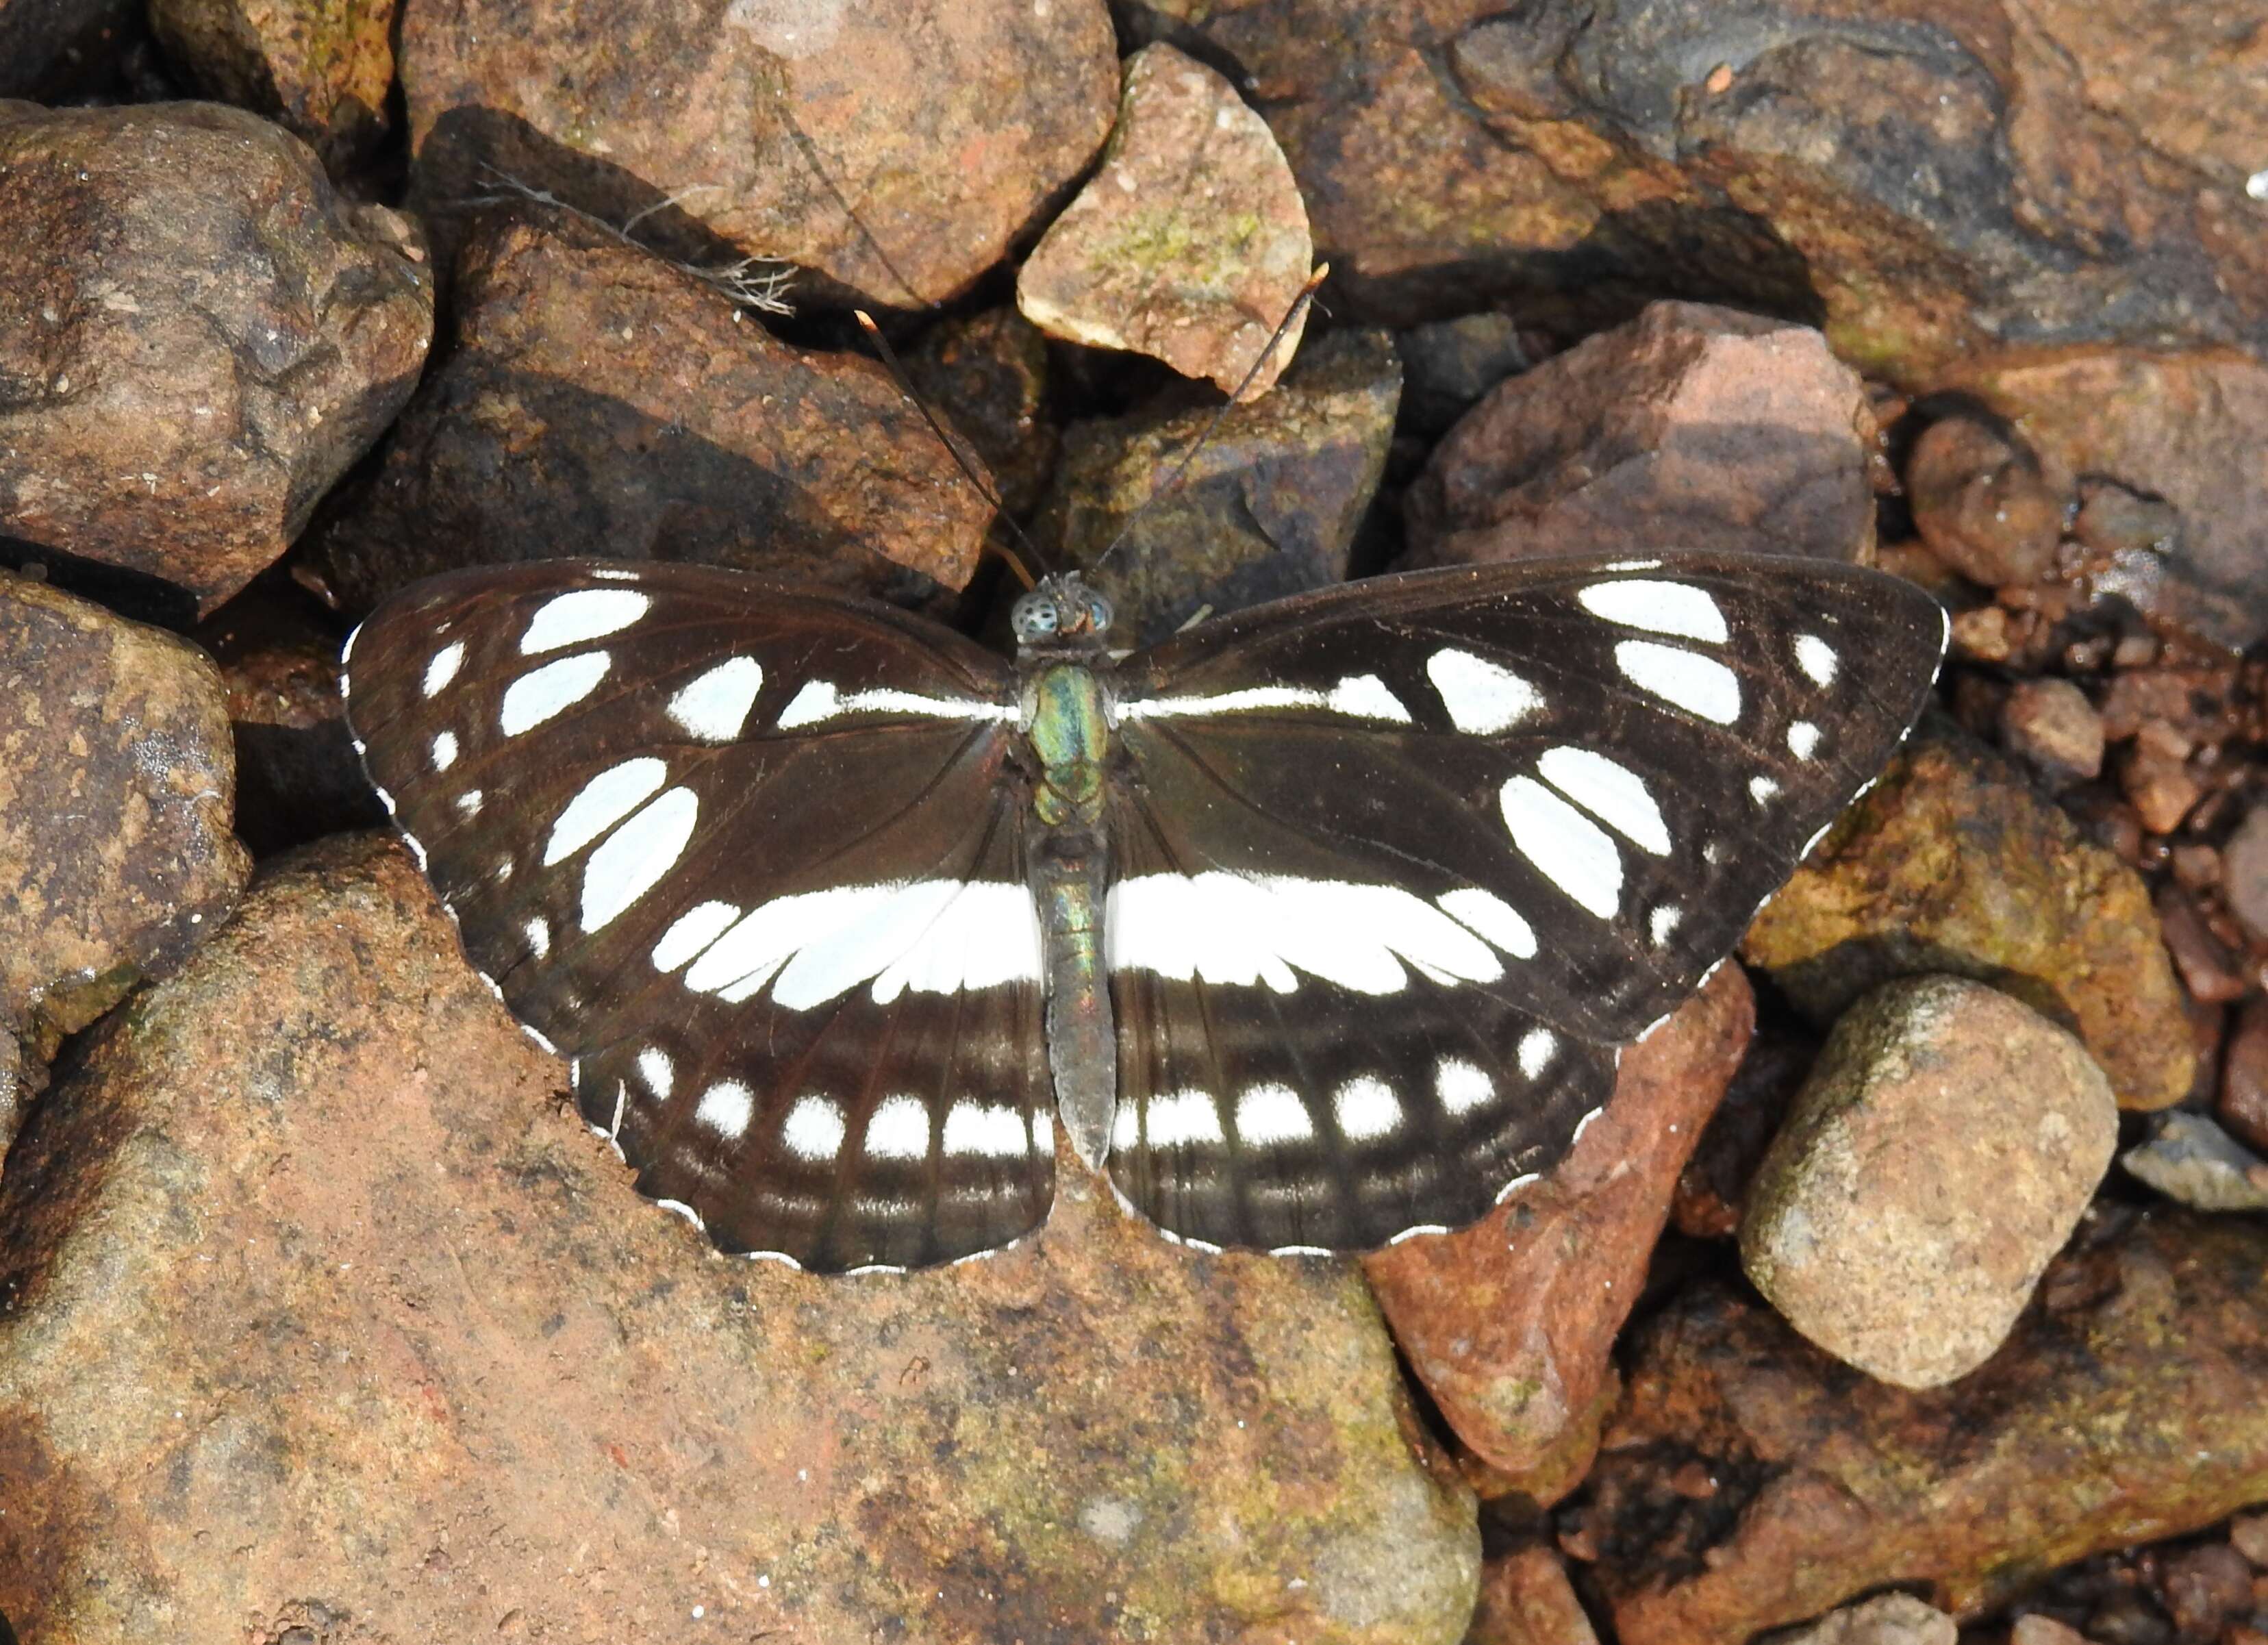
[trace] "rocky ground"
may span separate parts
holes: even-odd
[[[319,1645],[482,1639],[1341,1645],[1727,1645],[1744,1640],[2264,1645],[2268,1602],[2268,0],[1536,4],[1362,0],[717,4],[454,0],[0,0],[0,1639]],[[1471,1228],[1349,1262],[1191,1254],[1067,1181],[1046,1231],[990,1263],[894,1279],[825,1280],[725,1260],[644,1200],[480,979],[358,774],[338,703],[338,643],[379,598],[441,567],[565,554],[701,560],[853,586],[997,635],[991,513],[873,358],[848,310],[874,308],[916,382],[1047,553],[1091,561],[1215,417],[1318,258],[1333,269],[1295,350],[1266,362],[1105,579],[1142,632],[1356,573],[1587,548],[1757,547],[1884,564],[1940,596],[1955,637],[1936,708],[1696,999],[1624,1059],[1614,1103],[1558,1169]]]

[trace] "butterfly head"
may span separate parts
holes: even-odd
[[[1106,597],[1086,587],[1075,572],[1044,577],[1035,589],[1020,597],[1012,609],[1010,623],[1020,649],[1041,649],[1065,645],[1085,648],[1097,643],[1113,622],[1113,608]]]

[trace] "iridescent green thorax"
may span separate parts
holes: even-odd
[[[1027,734],[1042,767],[1035,803],[1039,818],[1050,828],[1100,822],[1101,812],[1104,768],[1111,736],[1101,682],[1091,669],[1074,661],[1048,664],[1027,684],[1024,703]]]

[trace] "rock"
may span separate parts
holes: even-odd
[[[92,77],[121,35],[131,28],[142,8],[132,0],[0,0],[0,98],[53,99]]]
[[[1967,1619],[2014,1597],[2049,1569],[2102,1551],[2195,1531],[2268,1495],[2268,1405],[2258,1398],[2258,1367],[2268,1350],[2268,1316],[2258,1305],[2259,1277],[2268,1261],[2268,1221],[2173,1212],[2099,1226],[2056,1263],[2008,1345],[1961,1384],[1917,1394],[1860,1378],[1802,1343],[1764,1307],[1713,1281],[1684,1288],[1636,1335],[1626,1397],[1582,1498],[1562,1513],[1565,1536],[1613,1556],[1591,1566],[1587,1581],[1609,1605],[1622,1645],[1736,1645],[1760,1629],[1810,1617],[1885,1585],[1921,1586],[1936,1606]],[[1718,1483],[1705,1498],[1677,1489],[1694,1470]]]
[[[880,365],[862,356],[807,353],[780,343],[706,284],[564,213],[542,212],[525,220],[490,217],[468,238],[453,284],[455,343],[405,413],[365,493],[343,499],[315,545],[310,566],[338,603],[358,611],[417,578],[461,564],[577,555],[701,561],[883,593],[919,586],[909,571],[957,588],[973,572],[990,511]]]
[[[2064,498],[2047,486],[2036,457],[2006,432],[1974,417],[1955,415],[1932,423],[1917,439],[1908,461],[1904,481],[1916,529],[1938,557],[1971,580],[1989,587],[2032,582],[2051,569],[2061,534]]]
[[[1666,1221],[1678,1174],[1748,1045],[1756,1016],[1753,995],[1738,965],[1725,964],[1697,995],[1622,1058],[1615,1096],[1557,1168],[1469,1227],[1447,1235],[1415,1236],[1364,1258],[1364,1267],[1404,1355],[1452,1429],[1489,1469],[1497,1493],[1516,1488],[1548,1505],[1574,1488],[1587,1466],[1614,1378],[1609,1353],[1644,1285],[1649,1258]]]
[[[1751,1184],[1740,1236],[1744,1271],[1796,1330],[1834,1356],[1881,1380],[1914,1390],[1936,1387],[1969,1375],[2001,1345],[2049,1262],[2073,1230],[2108,1166],[2117,1140],[2117,1107],[2107,1081],[2076,1038],[2006,994],[1959,977],[1921,977],[1892,983],[1862,999],[1841,1018]]]
[[[2008,1645],[2090,1645],[2085,1635],[2071,1627],[2045,1615],[2032,1613],[2018,1617],[2011,1627]]]
[[[2255,459],[2268,437],[2268,363],[2232,351],[2153,352],[2137,349],[2071,349],[1998,352],[1951,369],[1943,386],[1977,397],[2014,427],[2040,459],[2044,483],[2058,497],[2072,495],[2081,474],[2171,505],[2176,524],[2169,532],[2163,516],[2130,530],[2158,532],[2154,543],[2116,546],[2092,579],[2095,592],[2121,596],[2146,613],[2236,650],[2268,636],[2268,557],[2258,547],[2268,528],[2268,476]]]
[[[379,206],[352,206],[335,194],[303,144],[254,114],[205,103],[50,110],[0,103],[0,218],[18,231],[0,238],[0,380],[12,386],[0,403],[0,533],[155,580],[209,610],[285,550],[322,495],[390,422],[414,387],[431,338],[433,298],[410,223]]]
[[[2011,753],[2058,786],[2095,778],[2102,769],[2105,746],[2103,721],[2083,690],[2068,680],[2051,676],[2020,681],[2012,688],[2001,710],[2000,727],[2004,741]]]
[[[611,1639],[683,1634],[696,1609],[717,1639],[918,1639],[961,1645],[1049,1636],[1448,1644],[1474,1604],[1480,1556],[1470,1495],[1428,1459],[1379,1318],[1349,1265],[1189,1255],[1123,1214],[1071,1173],[1046,1232],[988,1261],[867,1284],[718,1258],[694,1229],[633,1195],[627,1171],[558,1103],[564,1069],[534,1050],[461,960],[448,921],[397,845],[350,836],[277,865],[223,934],[100,1034],[26,1126],[0,1190],[0,1606],[28,1639],[273,1639],[294,1627],[363,1639]]]
[[[1769,1645],[1956,1645],[1959,1631],[1952,1618],[1910,1595],[1894,1592],[1837,1610],[1811,1625],[1772,1635]]]
[[[2189,999],[2205,1005],[2227,1004],[2241,999],[2249,992],[2250,985],[2238,970],[2232,955],[2213,933],[2191,895],[2177,885],[2162,885],[2153,900],[2159,916],[2163,941]]]
[[[2189,749],[2184,739],[2163,734],[2161,727],[2147,727],[2118,764],[2118,780],[2143,827],[2151,833],[2163,835],[2175,831],[2204,793],[2203,786],[2188,765]]]
[[[234,741],[237,776],[236,833],[256,855],[266,856],[327,834],[386,825],[386,815],[364,774],[346,724],[340,687],[342,635],[305,609],[308,601],[268,587],[264,581],[232,601],[193,636],[219,665]]]
[[[1007,513],[1021,518],[1036,505],[1053,471],[1061,441],[1057,427],[1042,413],[1050,374],[1043,336],[1011,306],[941,321],[926,332],[904,364],[915,391],[971,445],[995,482]]]
[[[1629,324],[1588,340],[1493,389],[1440,444],[1404,501],[1411,564],[1476,564],[1537,554],[1625,549],[1764,550],[1861,560],[1872,550],[1874,507],[1866,470],[1872,426],[1861,383],[1811,328],[1744,314],[1684,303],[1660,303]]]
[[[1560,1557],[1548,1547],[1531,1544],[1491,1559],[1483,1571],[1478,1607],[1462,1645],[1597,1645],[1597,1635],[1573,1590]]]
[[[2221,887],[2230,911],[2253,941],[2268,943],[2268,803],[2251,808],[2223,846]]]
[[[1926,723],[1783,889],[1761,911],[1742,945],[1742,960],[1768,972],[1801,1011],[1823,1026],[1861,994],[1897,976],[1948,972],[1986,981],[2074,1030],[2110,1080],[2122,1107],[2146,1110],[2168,1106],[2189,1092],[2195,1067],[2190,1031],[2146,887],[2110,852],[2083,843],[2069,820],[1998,757],[1959,735]]]
[[[1401,419],[1403,428],[1428,441],[1436,440],[1483,397],[1506,379],[1531,368],[1532,362],[1516,321],[1508,314],[1492,312],[1459,316],[1412,328],[1395,335],[1395,346],[1403,363],[1405,381]]]
[[[2247,1147],[2268,1155],[2268,1000],[2255,998],[2241,1008],[2226,1048],[2217,1114],[2221,1123]]]
[[[1672,1222],[1680,1233],[1695,1239],[1731,1239],[1736,1236],[1749,1187],[1794,1097],[1816,1059],[1821,1040],[1785,1020],[1785,1014],[1762,1023],[1681,1175],[1672,1206]]]
[[[639,218],[641,236],[669,254],[703,262],[723,242],[744,254],[792,261],[825,277],[818,286],[897,308],[922,308],[960,294],[1086,168],[1108,135],[1119,93],[1116,41],[1104,0],[848,0],[831,5],[651,4],[637,0],[467,0],[406,10],[398,49],[415,158],[412,198],[438,210],[490,191],[499,176],[546,190],[616,225]]]
[[[389,132],[397,0],[151,0],[149,22],[170,60],[210,97],[269,116],[313,147],[335,173],[367,158]]]
[[[1528,313],[1551,303],[1585,330],[1649,295],[1685,294],[1817,320],[1840,357],[1873,374],[1928,387],[1940,363],[2004,338],[2262,343],[2263,230],[2246,181],[2268,151],[2268,123],[2247,26],[2209,27],[2191,12],[2160,9],[2140,30],[2074,0],[2033,5],[1929,4],[1892,11],[1811,0],[1763,0],[1734,11],[1698,0],[1603,7],[1453,0],[1417,7],[1380,0],[1161,0],[1134,11],[1138,31],[1240,69],[1297,174],[1343,314],[1397,327],[1480,307],[1514,292]]]
[[[1115,601],[1120,629],[1148,645],[1173,632],[1205,609],[1215,615],[1345,579],[1351,546],[1382,474],[1400,389],[1400,367],[1389,340],[1381,332],[1339,332],[1314,343],[1263,401],[1231,408],[1170,496],[1158,494],[1216,414],[1160,405],[1122,417],[1076,422],[1065,430],[1062,457],[1035,534]],[[1099,573],[1094,563],[1138,508],[1142,516]]]
[[[2214,1638],[2229,1621],[2244,1619],[2254,1609],[2251,1573],[2243,1556],[2227,1544],[2208,1544],[2176,1553],[2167,1563],[2161,1585],[2176,1627],[2184,1638]]]
[[[114,1006],[140,977],[176,965],[228,917],[248,876],[248,856],[230,832],[234,767],[220,682],[210,660],[191,645],[33,581],[0,575],[0,1035],[27,1029],[40,1057]]]
[[[2204,1115],[2178,1111],[2164,1115],[2154,1138],[2119,1156],[2127,1171],[2169,1198],[2204,1212],[2268,1210],[2268,1161],[2247,1149]]]
[[[1314,263],[1313,247],[1297,187],[1269,128],[1219,73],[1160,43],[1127,59],[1118,119],[1098,171],[1034,248],[1017,277],[1017,302],[1026,318],[1051,336],[1085,345],[1143,353],[1233,394],[1258,367],[1242,397],[1255,400],[1267,392],[1295,354],[1304,314],[1263,362],[1261,352],[1297,299]]]
[[[2268,1513],[2240,1514],[2232,1519],[2229,1528],[2230,1545],[2257,1569],[2268,1572]]]

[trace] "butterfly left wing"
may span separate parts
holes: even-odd
[[[421,583],[381,608],[350,643],[348,709],[369,771],[458,923],[468,955],[531,1031],[572,1060],[580,1110],[640,1169],[639,1189],[693,1215],[724,1250],[778,1254],[818,1269],[932,1264],[998,1246],[1037,1225],[1053,1196],[1051,1097],[1040,1015],[1038,931],[1021,859],[1022,790],[1011,760],[1014,679],[1006,664],[955,634],[877,604],[698,566],[560,561],[470,571]]]
[[[1579,558],[1416,573],[1340,587],[1230,616],[1126,660],[1115,685],[1125,763],[1111,796],[1114,874],[1104,926],[1122,1051],[1112,1177],[1136,1206],[1170,1231],[1213,1244],[1350,1249],[1479,1215],[1513,1178],[1549,1167],[1612,1087],[1615,1051],[1673,1008],[1725,954],[1822,829],[1874,774],[1920,710],[1943,647],[1944,616],[1919,588],[1859,567],[1779,557],[1714,555],[1641,561]]]

